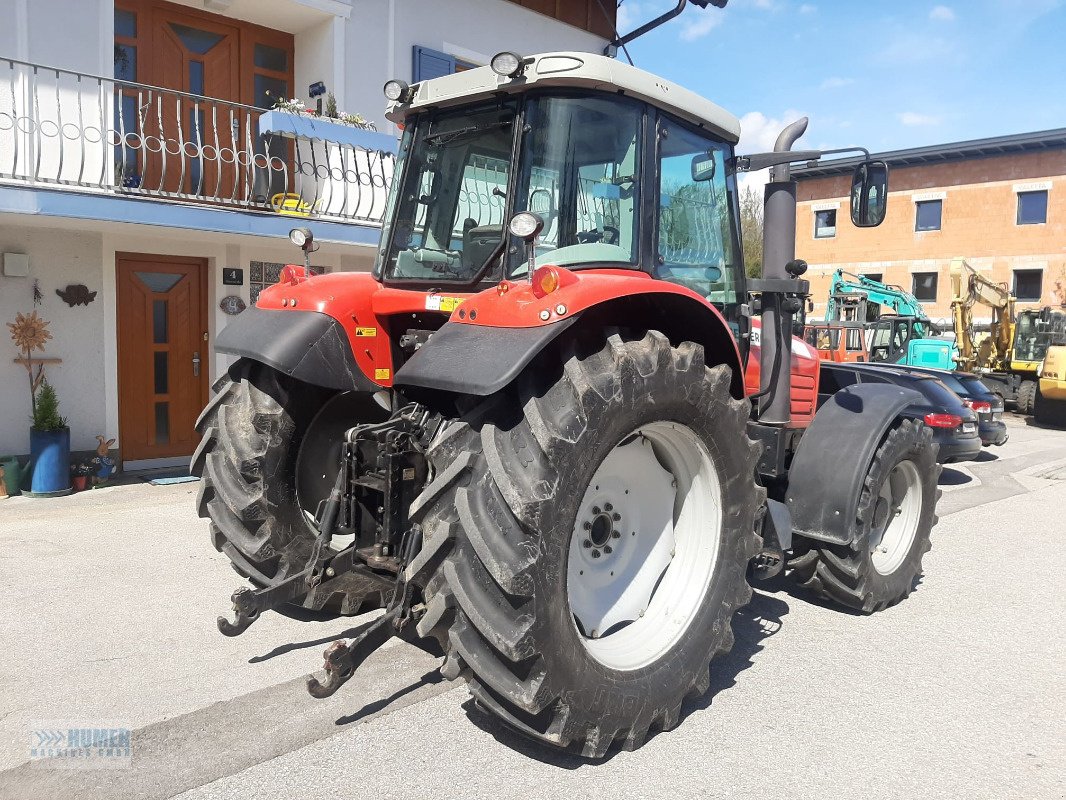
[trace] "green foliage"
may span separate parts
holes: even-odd
[[[67,420],[59,414],[59,401],[55,390],[48,381],[44,379],[37,391],[32,419],[32,426],[34,430],[45,432],[53,432],[67,428]]]
[[[329,92],[326,97],[324,112],[324,115],[329,118],[338,118],[338,107],[335,94],[333,92]]]
[[[756,278],[761,276],[762,272],[763,242],[763,202],[759,192],[749,186],[741,193],[740,204],[741,229],[743,246],[744,260],[748,277]]]

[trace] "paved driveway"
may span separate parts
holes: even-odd
[[[301,622],[270,613],[236,640],[218,635],[213,621],[240,580],[207,542],[206,525],[193,515],[196,485],[116,487],[49,502],[14,498],[0,506],[0,797],[261,798],[308,796],[424,797],[661,796],[703,797],[1056,798],[1066,796],[1066,640],[1061,627],[1066,614],[1066,433],[1037,429],[1011,418],[1011,441],[982,461],[948,469],[925,579],[907,603],[872,617],[851,615],[810,602],[782,582],[761,588],[736,621],[737,648],[714,665],[711,698],[689,705],[679,728],[652,738],[643,749],[594,764],[551,752],[515,737],[471,708],[464,687],[439,681],[432,657],[401,642],[377,652],[341,693],[316,702],[303,690],[303,675],[319,667],[322,648],[367,619]],[[122,770],[60,770],[26,762],[33,730],[50,720],[106,721],[133,728],[133,766]]]

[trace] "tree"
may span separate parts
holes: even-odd
[[[747,275],[751,277],[760,277],[762,273],[763,239],[763,204],[761,195],[755,188],[748,186],[742,192],[740,202],[741,232],[743,243],[743,252]]]

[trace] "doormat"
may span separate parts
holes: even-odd
[[[183,476],[150,478],[145,478],[151,485],[158,486],[178,484],[198,481],[199,477],[188,475]]]

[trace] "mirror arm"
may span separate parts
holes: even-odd
[[[834,155],[853,152],[862,152],[867,160],[871,157],[867,148],[859,147],[848,147],[827,150],[792,151],[759,153],[734,157],[734,167],[736,172],[747,172],[756,171],[770,167],[798,162],[815,162],[828,155]]]

